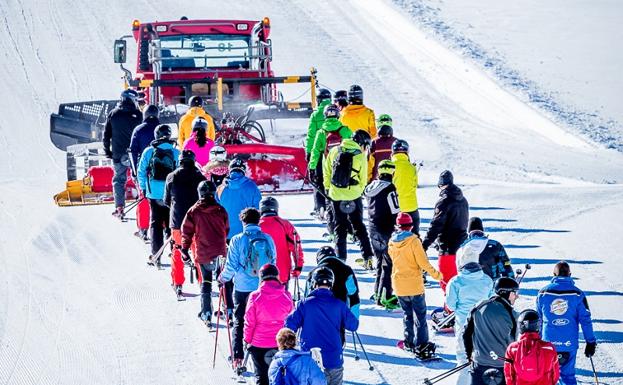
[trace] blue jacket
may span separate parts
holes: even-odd
[[[579,328],[581,324],[585,340],[589,342],[596,342],[593,330],[590,310],[584,293],[574,285],[572,277],[554,277],[549,285],[545,286],[539,293],[536,300],[537,310],[542,321],[542,334],[543,340],[550,342],[554,345],[557,351],[571,352],[578,349]]]
[[[147,117],[144,121],[133,129],[130,145],[130,149],[134,167],[138,168],[139,159],[144,150],[146,149],[155,138],[154,133],[155,128],[159,125],[159,119],[155,117]],[[136,170],[132,171],[136,173]]]
[[[487,275],[486,275],[477,263],[471,263],[466,265],[459,271],[458,275],[452,278],[449,282],[446,291],[446,303],[449,309],[455,312],[456,316],[456,322],[460,325],[466,325],[468,315],[473,307],[480,302],[493,296],[493,280]]]
[[[163,200],[166,180],[153,180],[149,178],[148,171],[150,161],[154,151],[155,146],[149,145],[143,152],[140,158],[137,174],[140,189],[144,192],[146,197],[152,199]],[[179,150],[173,147],[172,142],[163,142],[157,145],[157,147],[164,150],[171,149],[173,150],[173,155],[177,166],[179,162]]]
[[[296,350],[284,350],[278,352],[274,355],[268,371],[270,384],[274,384],[279,372],[279,367],[287,364],[286,369],[291,375],[297,379],[297,384],[304,385],[327,385],[325,375],[311,356],[310,352],[303,352]],[[287,362],[292,359],[289,364]]]
[[[242,232],[243,226],[239,218],[240,212],[246,208],[250,207],[259,208],[259,203],[261,199],[261,193],[256,184],[252,180],[241,173],[234,171],[230,175],[217,190],[215,195],[217,202],[225,208],[228,214],[230,229],[227,238],[230,239],[235,235]]]
[[[308,297],[298,303],[296,310],[286,319],[285,327],[296,331],[301,327],[300,342],[302,351],[309,351],[315,347],[320,347],[323,360],[323,366],[329,369],[342,368],[343,362],[341,332],[342,328],[351,331],[356,331],[359,325],[359,321],[343,301],[335,298],[330,289],[320,288],[311,292]]]
[[[272,258],[270,263],[275,264],[276,249],[273,241],[270,235],[261,232],[259,225],[248,224],[244,227],[244,231],[236,235],[231,239],[228,247],[227,256],[225,267],[221,275],[222,281],[229,281],[233,278],[235,290],[241,292],[251,292],[256,290],[259,286],[259,276],[253,276],[246,272],[244,267],[246,263],[250,239],[262,234],[266,237],[271,248],[272,252]]]

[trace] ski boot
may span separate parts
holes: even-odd
[[[397,309],[400,309],[401,307],[399,303],[398,298],[398,297],[394,295],[388,299],[382,299],[381,302],[382,306],[384,307],[386,311],[390,312]]]
[[[415,347],[414,353],[416,357],[417,358],[424,361],[429,360],[436,358],[435,352],[436,350],[436,346],[435,344],[431,342],[426,342],[428,343],[421,344]]]
[[[449,312],[442,307],[438,307],[432,311],[430,316],[432,321],[432,325],[434,330],[441,333],[445,333],[453,331],[455,320],[455,316],[453,312]]]
[[[112,214],[114,217],[122,221],[124,221],[125,217],[124,211],[124,207],[122,206],[118,206]]]
[[[407,352],[411,353],[415,353],[416,348],[414,344],[405,340],[401,340],[403,341],[398,341],[397,346],[399,348]]]

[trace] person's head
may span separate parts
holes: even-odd
[[[278,267],[273,264],[268,263],[262,266],[259,271],[259,277],[261,282],[272,280],[279,282],[279,272]]]
[[[271,196],[267,196],[262,198],[259,205],[260,209],[260,212],[262,216],[267,215],[278,215],[279,208],[279,204],[276,198],[275,198]]]
[[[494,284],[494,290],[497,295],[504,298],[509,301],[512,306],[518,297],[519,284],[513,278],[507,277],[501,277],[496,280]]]
[[[227,157],[227,152],[225,148],[221,146],[214,146],[210,151],[210,161],[225,161]]]
[[[369,149],[372,141],[370,134],[367,131],[360,129],[356,131],[352,135],[351,139],[355,142],[361,147],[362,151],[365,151]]]
[[[241,220],[244,225],[255,225],[259,224],[260,218],[260,213],[257,209],[252,207],[248,207],[243,210],[242,211],[239,215],[239,219]]]
[[[158,108],[156,105],[152,105],[150,104],[145,108],[143,112],[143,116],[144,120],[149,118],[153,118],[158,119],[159,117],[159,113],[160,113]]]
[[[380,161],[378,167],[378,172],[379,178],[383,178],[384,176],[388,178],[392,178],[394,174],[395,170],[395,164],[391,160],[387,159]]]
[[[330,246],[323,246],[317,251],[316,256],[316,260],[317,264],[320,264],[324,259],[332,257],[337,258],[339,258],[334,248]]]
[[[188,103],[189,107],[202,107],[203,105],[203,98],[200,96],[193,96],[189,98]]]
[[[565,261],[560,261],[554,266],[553,275],[559,277],[570,277],[571,273],[569,264]]]
[[[387,126],[392,127],[392,122],[393,124],[392,117],[388,114],[382,114],[377,118],[376,122],[377,126],[381,127],[382,126]]]
[[[341,109],[348,105],[348,92],[345,90],[339,90],[335,92],[333,99],[333,104],[334,104],[340,109]]]
[[[213,198],[216,191],[216,185],[211,181],[203,181],[199,183],[197,190],[199,199],[203,200],[207,200],[208,199]]]
[[[351,85],[348,92],[348,100],[349,104],[359,105],[363,104],[363,90],[361,86],[357,85]]]
[[[333,285],[334,281],[334,274],[332,270],[325,266],[321,266],[313,270],[311,274],[312,280],[312,285],[314,289],[320,288],[324,288],[331,289]]]
[[[335,119],[339,119],[340,115],[340,111],[338,107],[332,104],[330,104],[325,107],[323,112],[325,119],[333,118]]]
[[[483,224],[481,218],[477,217],[471,217],[469,220],[468,225],[467,232],[470,233],[473,231],[479,231],[484,232],[484,229]]]
[[[448,170],[445,170],[440,173],[438,181],[438,187],[441,188],[448,186],[454,183],[453,176],[452,172]]]
[[[463,269],[465,267],[471,269],[479,265],[479,259],[480,253],[482,249],[475,247],[470,243],[466,243],[457,251],[456,258],[456,264],[459,269]]]
[[[172,130],[170,126],[166,124],[160,124],[155,128],[154,133],[154,138],[157,140],[170,140],[172,134]]]
[[[195,141],[199,147],[204,147],[207,142],[207,133],[208,123],[206,119],[198,115],[192,122],[192,132],[195,133]]]
[[[194,152],[190,150],[183,150],[180,154],[179,156],[179,160],[180,166],[185,167],[194,167],[195,165],[196,157]]]
[[[136,90],[132,89],[126,89],[120,93],[120,100],[121,104],[129,106],[133,106],[138,109],[138,93]]]
[[[277,334],[276,339],[277,344],[279,350],[288,350],[295,349],[297,342],[296,335],[294,331],[288,328],[281,328]]]
[[[396,139],[392,144],[392,154],[396,154],[403,153],[408,155],[409,151],[409,145],[407,141],[400,139]]]
[[[327,100],[331,100],[331,93],[328,89],[322,88],[320,89],[319,89],[316,97],[318,103],[321,103]]]
[[[243,159],[236,157],[231,160],[229,164],[229,174],[231,175],[235,173],[239,173],[243,175],[247,174],[246,173],[246,163]]]
[[[393,135],[393,129],[391,125],[387,125],[386,124],[379,126],[378,132],[378,136],[381,137],[392,137]]]
[[[518,317],[517,321],[520,333],[523,334],[527,332],[540,332],[540,326],[539,317],[538,313],[534,310],[530,309],[526,309],[521,312]]]
[[[396,218],[396,228],[403,231],[411,231],[411,230],[413,226],[413,218],[408,213],[402,212],[401,211]]]

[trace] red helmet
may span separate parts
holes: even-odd
[[[407,213],[403,212],[399,213],[396,219],[396,225],[400,227],[409,227],[413,225],[413,220],[411,216]]]

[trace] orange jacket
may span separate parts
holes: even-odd
[[[215,139],[215,127],[214,122],[211,116],[204,111],[202,107],[192,107],[181,117],[178,126],[178,148],[183,149],[186,139],[190,138],[192,131],[192,123],[195,118],[199,116],[204,118],[208,123],[208,128],[206,134],[208,138],[214,141]]]
[[[418,236],[408,231],[397,231],[392,236],[389,243],[388,253],[392,260],[393,264],[391,277],[394,294],[398,296],[412,296],[424,294],[424,284],[422,276],[422,270],[428,272],[433,279],[442,280],[442,274],[431,265],[423,248],[420,240]]]
[[[377,131],[374,111],[363,105],[351,105],[353,104],[347,106],[342,110],[340,119],[341,123],[349,127],[354,132],[360,129],[367,131],[373,139],[377,137]]]

